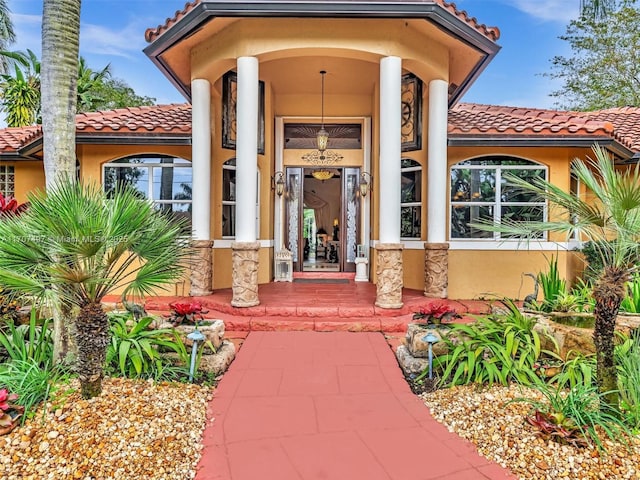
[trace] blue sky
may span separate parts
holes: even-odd
[[[552,108],[554,100],[547,95],[559,86],[539,74],[549,71],[551,58],[555,55],[569,54],[568,46],[557,37],[564,33],[567,23],[577,15],[579,0],[457,0],[456,5],[487,25],[500,27],[501,33],[501,51],[463,98],[467,102],[546,108]],[[138,94],[155,97],[158,103],[183,103],[184,99],[159,72],[141,51],[145,47],[144,30],[162,23],[185,5],[185,0],[82,0],[80,51],[92,69],[97,70],[111,63],[113,75],[126,81]],[[42,8],[42,0],[8,0],[18,39],[12,50],[32,49],[40,58],[41,44],[40,36]]]

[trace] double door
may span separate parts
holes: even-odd
[[[361,241],[360,197],[358,187],[360,169],[351,167],[330,168],[326,169],[333,174],[330,178],[318,179],[313,174],[316,169],[305,167],[287,167],[286,172],[285,221],[284,240],[288,250],[292,251],[294,271],[339,272],[354,272],[357,246]]]

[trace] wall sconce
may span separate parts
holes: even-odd
[[[271,188],[276,191],[276,193],[279,197],[284,194],[285,186],[284,176],[283,172],[277,171],[271,179],[272,183]]]
[[[359,189],[361,197],[365,197],[368,193],[373,191],[373,177],[367,172],[363,171],[360,175]]]

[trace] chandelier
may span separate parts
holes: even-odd
[[[330,179],[334,176],[334,171],[323,168],[319,168],[321,169],[316,169],[311,172],[311,174],[315,179],[323,181]]]
[[[302,156],[302,159],[314,165],[323,166],[332,164],[342,159],[344,156],[327,149],[329,139],[329,135],[324,125],[324,82],[327,71],[323,70],[319,72],[322,80],[321,85],[321,127],[316,134],[317,150],[306,154]],[[325,169],[320,169],[313,172],[312,175],[316,178],[320,178],[315,175],[316,172],[326,172],[323,174],[318,175],[324,175],[331,174],[326,179],[331,178],[334,174]]]

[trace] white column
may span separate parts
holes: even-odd
[[[380,127],[379,204],[379,243],[400,243],[401,157],[401,79],[402,73],[401,58],[392,56],[381,59],[380,66]]]
[[[428,182],[427,186],[428,196],[428,218],[427,243],[446,243],[447,219],[447,208],[448,202],[446,196],[448,180],[447,175],[447,133],[448,111],[448,82],[437,79],[429,82],[429,107],[428,130]]]
[[[238,57],[237,62],[237,108],[236,125],[237,129],[236,150],[236,242],[255,242],[257,238],[256,226],[257,178],[258,96],[259,87],[258,80],[258,59],[254,57]]]
[[[211,149],[210,82],[205,79],[194,79],[191,84],[192,92],[192,208],[193,240],[210,240],[211,199],[210,195],[211,181]]]

